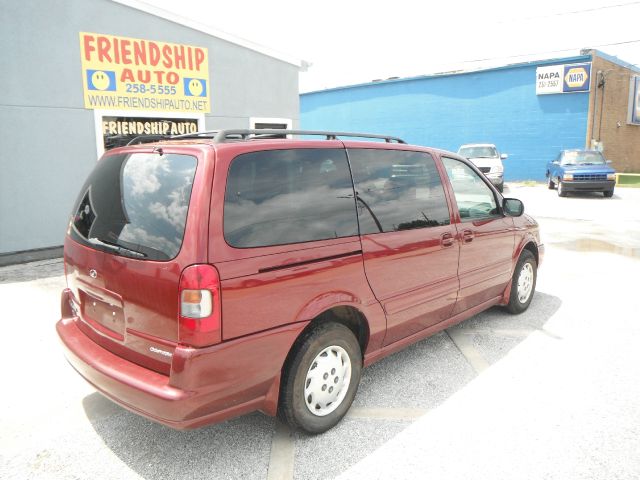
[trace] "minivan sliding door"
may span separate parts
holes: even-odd
[[[385,149],[347,148],[354,181],[366,277],[375,295],[384,308],[387,318],[387,334],[384,343],[390,344],[450,317],[457,296],[458,286],[457,276],[459,245],[455,241],[456,229],[450,222],[450,214],[441,179],[433,158],[426,152]]]

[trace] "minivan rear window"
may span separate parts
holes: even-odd
[[[358,235],[357,218],[353,187],[345,151],[341,149],[288,149],[255,152],[243,154],[235,158],[229,169],[224,207],[224,236],[229,245],[240,248],[280,245]]]
[[[70,237],[79,243],[114,254],[140,259],[165,261],[175,258],[181,248],[191,193],[197,162],[196,158],[188,155],[148,153],[109,155],[99,161],[82,188],[73,213]]]

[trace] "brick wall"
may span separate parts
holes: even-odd
[[[640,125],[627,125],[629,97],[630,77],[638,74],[629,69],[601,57],[597,53],[593,55],[592,76],[592,91],[590,97],[590,104],[587,129],[587,147],[592,139],[601,140],[605,157],[613,162],[613,166],[618,172],[640,173]],[[603,72],[605,80],[604,93],[602,87],[598,88],[597,84],[602,75],[597,75],[598,71]]]

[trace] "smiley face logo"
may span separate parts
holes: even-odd
[[[117,87],[116,76],[114,71],[102,70],[93,70],[87,69],[86,72],[87,87],[89,90],[108,91],[116,91]]]
[[[207,80],[195,78],[184,78],[184,92],[185,96],[203,97],[207,95]]]
[[[93,72],[91,76],[91,82],[95,88],[95,89],[103,91],[108,89],[110,86],[110,79],[108,75],[103,71],[98,70]]]
[[[203,84],[201,80],[193,78],[189,81],[188,86],[189,93],[193,96],[201,96],[203,92]]]

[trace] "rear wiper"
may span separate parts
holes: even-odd
[[[95,237],[90,237],[92,238],[88,238],[89,243],[107,248],[119,253],[125,252],[134,256],[145,258],[147,255],[141,252],[110,242],[106,242]]]
[[[579,165],[594,165],[594,163],[590,162],[584,162]]]

